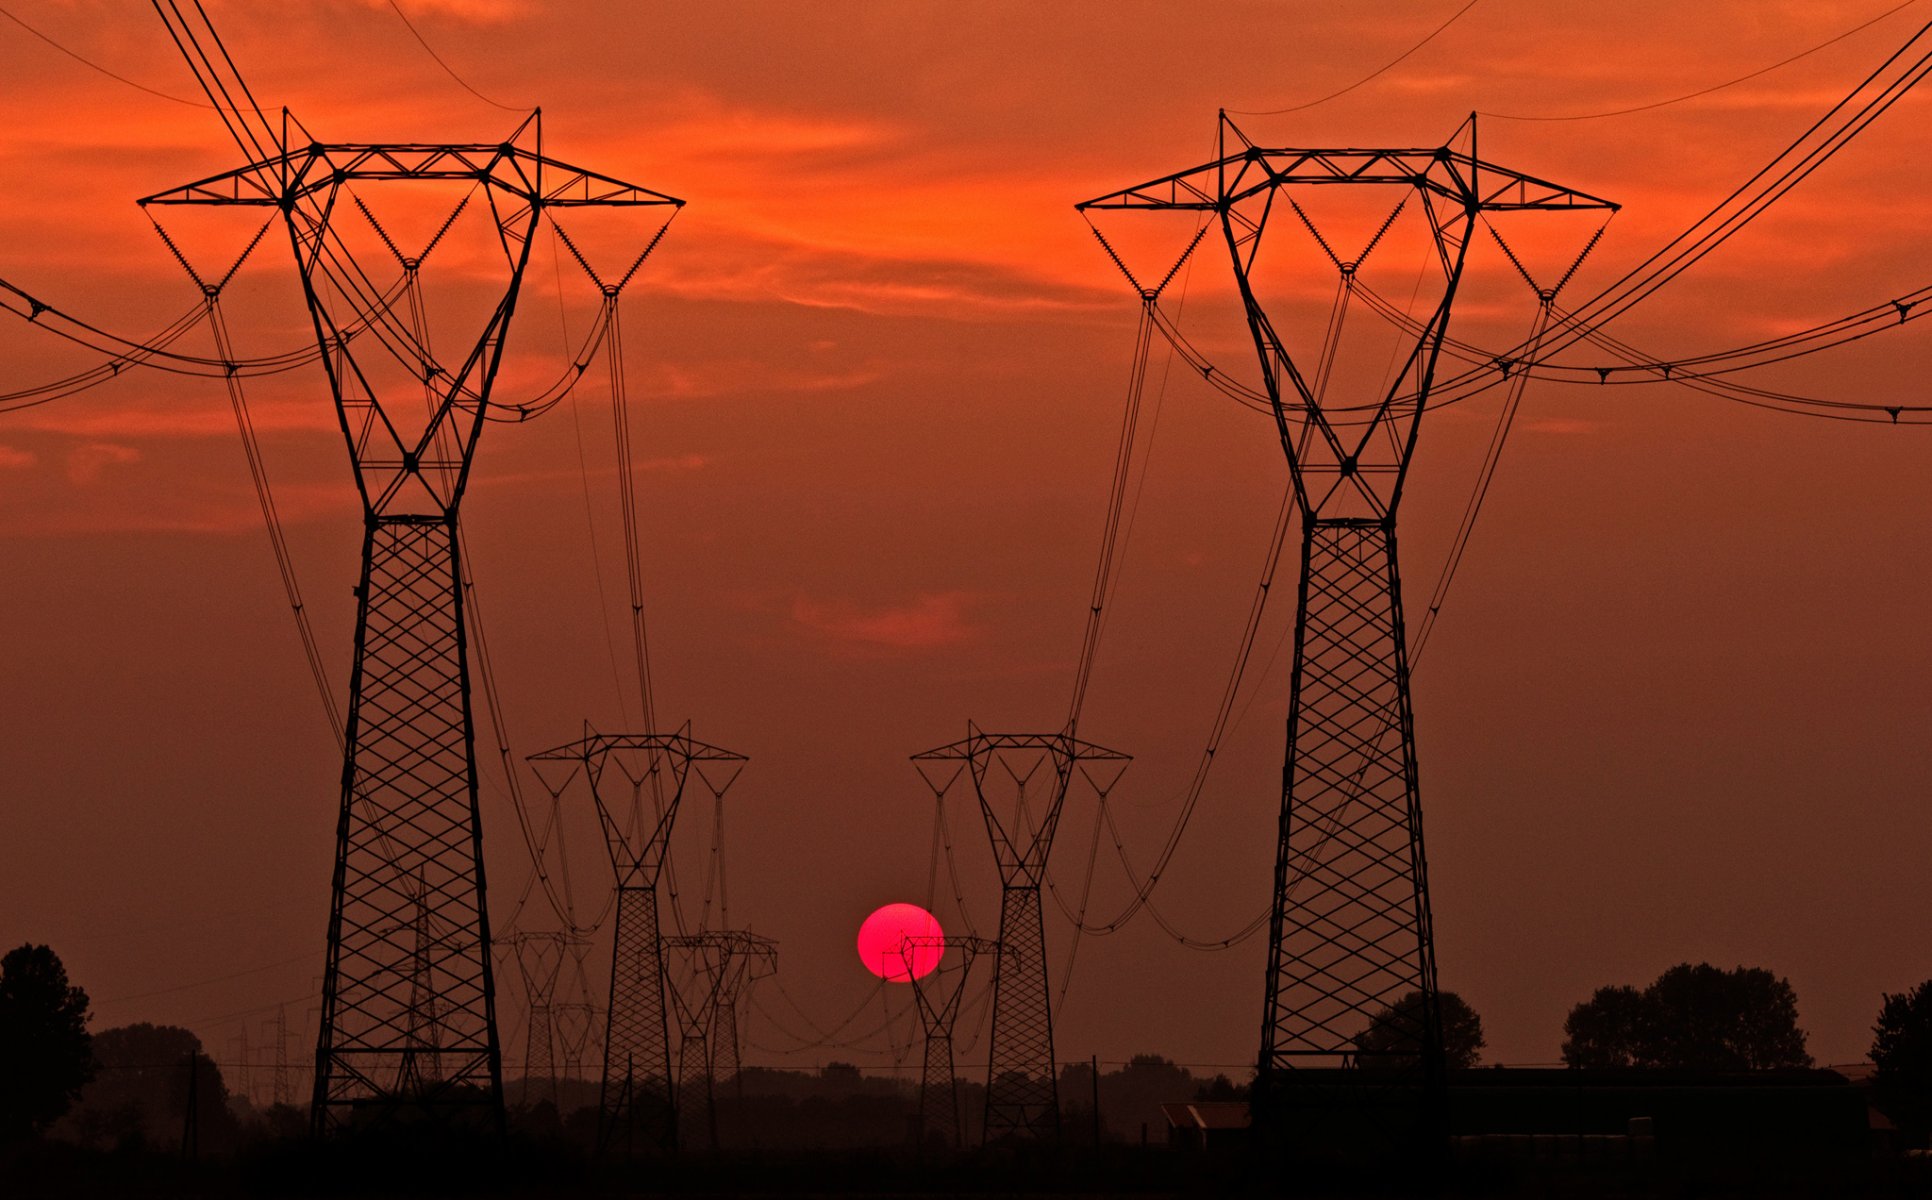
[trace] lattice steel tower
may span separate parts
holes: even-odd
[[[1222,116],[1219,158],[1080,205],[1084,213],[1121,209],[1186,211],[1216,227],[1227,249],[1292,479],[1301,522],[1300,570],[1288,733],[1259,1065],[1263,1088],[1291,1067],[1376,1066],[1356,1043],[1375,1017],[1412,991],[1423,999],[1388,1045],[1393,1057],[1420,1064],[1426,1081],[1439,1080],[1442,1050],[1396,539],[1396,515],[1471,239],[1492,213],[1610,209],[1608,202],[1478,160],[1471,118],[1466,149],[1303,149],[1258,147]],[[1351,364],[1340,316],[1374,296],[1364,281],[1364,265],[1377,248],[1407,238],[1415,253],[1401,287],[1415,286],[1423,314],[1388,334],[1396,343]],[[1271,316],[1271,305],[1286,309],[1313,272],[1287,270],[1265,298],[1263,239],[1271,230],[1335,283],[1327,334],[1292,351]],[[1382,198],[1354,240],[1344,243],[1317,218],[1337,187]],[[1330,384],[1353,367],[1369,382],[1332,398]],[[1418,259],[1434,286],[1412,285]]]
[[[913,761],[937,796],[943,796],[963,774],[970,777],[993,848],[1002,881],[1001,917],[995,961],[994,995],[984,1130],[985,1141],[1055,1138],[1060,1128],[1041,887],[1054,835],[1069,787],[1078,776],[1104,797],[1124,771],[1130,756],[1075,739],[1069,734],[988,734],[970,724],[967,739],[914,756]]]
[[[566,955],[570,935],[560,932],[525,932],[512,935],[509,939],[525,992],[528,1013],[521,1103],[527,1106],[546,1098],[556,1107],[558,1100],[555,1021],[555,993]]]
[[[668,959],[673,953],[683,960],[671,973],[670,996],[679,1034],[677,1084],[680,1144],[686,1148],[718,1148],[716,1084],[727,1076],[721,1067],[738,1070],[736,1007],[749,980],[770,975],[776,967],[776,942],[744,931],[705,931],[662,938]]]
[[[998,951],[996,942],[971,936],[909,936],[902,942],[901,953],[924,1035],[918,1118],[921,1144],[936,1138],[948,1147],[958,1148],[962,1140],[954,1048],[954,1032],[973,962],[980,954]],[[937,963],[924,975],[918,974],[914,965],[926,956],[937,953]]]
[[[589,729],[583,739],[530,757],[538,777],[556,798],[580,779],[591,793],[616,877],[615,933],[600,1098],[598,1152],[623,1154],[674,1149],[678,1143],[678,1116],[669,1027],[670,998],[659,918],[657,886],[686,786],[695,775],[714,797],[722,797],[748,759],[690,738],[688,725],[676,733],[601,734]]]
[[[361,498],[365,525],[314,1097],[314,1124],[321,1132],[356,1114],[410,1107],[482,1111],[501,1123],[501,1072],[481,841],[458,516],[538,224],[550,210],[567,207],[677,207],[682,201],[545,157],[536,113],[499,142],[453,144],[321,143],[284,117],[279,130],[246,108],[230,125],[254,159],[241,168],[147,198],[141,204],[244,206],[282,213]],[[471,290],[451,294],[477,307],[481,324],[461,333],[457,358],[441,359],[431,347],[418,273],[431,248],[466,238],[463,287],[494,289],[479,303]],[[407,248],[396,238],[432,204],[448,217]],[[433,1048],[425,1059],[424,1013],[433,1012]],[[394,261],[402,278],[393,288],[376,284]],[[237,78],[226,95],[247,95]]]

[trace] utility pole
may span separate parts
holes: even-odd
[[[1073,738],[1070,734],[988,734],[969,722],[968,738],[912,757],[913,762],[938,797],[963,776],[970,778],[989,835],[1002,882],[1001,919],[995,953],[994,997],[983,1138],[986,1142],[1058,1139],[1060,1124],[1041,888],[1054,836],[1069,786],[1079,776],[1104,799],[1130,761],[1129,756]]]
[[[247,160],[246,166],[142,199],[149,212],[175,206],[237,206],[280,215],[287,232],[360,497],[363,519],[361,567],[312,1116],[315,1131],[412,1110],[503,1125],[501,1070],[477,787],[473,718],[458,517],[538,225],[561,208],[675,209],[682,201],[544,156],[538,112],[501,139],[470,143],[327,143],[313,137],[283,110],[279,123],[264,115],[198,5],[193,22],[172,2],[157,7]],[[463,243],[465,286],[493,289],[477,325],[460,330],[450,359],[434,351],[420,291],[420,269],[433,250],[449,242]],[[422,1073],[421,1016],[434,1010],[434,1071]],[[427,211],[449,215],[411,243],[396,240]],[[374,282],[392,261],[401,273],[393,289]],[[395,928],[429,931],[421,945]]]
[[[669,993],[656,887],[667,856],[673,825],[687,785],[694,776],[716,797],[723,796],[748,759],[691,738],[688,723],[676,733],[599,734],[587,725],[585,738],[529,757],[536,774],[555,799],[577,783],[589,789],[603,832],[616,879],[617,892],[612,970],[600,1097],[598,1153],[630,1155],[678,1146],[678,1116],[669,1033]]]
[[[1472,118],[1464,146],[1415,149],[1305,149],[1260,147],[1222,115],[1215,160],[1078,205],[1089,218],[1113,210],[1192,212],[1217,230],[1226,246],[1292,481],[1301,529],[1299,588],[1257,1089],[1258,1109],[1279,1101],[1289,1088],[1402,1077],[1420,1067],[1426,1127],[1441,1087],[1442,1052],[1435,952],[1424,855],[1406,637],[1396,547],[1396,516],[1471,240],[1497,213],[1608,210],[1608,202],[1479,160]],[[1377,247],[1405,240],[1414,253],[1404,266],[1405,289],[1414,285],[1418,259],[1431,285],[1416,292],[1423,312],[1389,350],[1351,362],[1341,318],[1370,295],[1364,267]],[[1326,333],[1299,341],[1284,320],[1294,287],[1322,275],[1336,288]],[[1375,203],[1359,237],[1347,242],[1316,219],[1325,203],[1350,197]],[[1358,1047],[1357,1038],[1412,992],[1422,1004],[1392,1015],[1399,1028],[1384,1061]],[[1115,257],[1148,306],[1158,299]]]

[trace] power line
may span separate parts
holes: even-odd
[[[1788,66],[1840,42],[1915,4],[1918,0],[1905,1],[1827,40],[1791,56],[1733,79],[1675,97],[1620,109],[1592,113],[1551,116],[1481,112],[1481,116],[1496,119],[1539,122],[1583,121],[1635,114],[1674,105],[1721,91]]]
[[[395,0],[388,0],[390,7],[422,48],[456,83],[478,99],[497,108],[512,112],[526,113],[532,110],[527,107],[518,107],[502,104],[484,95],[462,78],[424,38],[422,34]]]
[[[1279,115],[1302,111],[1321,105],[1347,94],[1367,84],[1398,65],[1423,48],[1474,8],[1481,0],[1469,0],[1465,4],[1440,25],[1408,49],[1381,67],[1344,88],[1317,99],[1289,107],[1272,110],[1248,110],[1228,109],[1225,111],[1239,115]]]
[[[213,106],[154,89],[121,75],[81,55],[20,18],[8,9],[0,6],[0,14],[46,44],[96,72],[150,95],[179,104],[205,109]]]

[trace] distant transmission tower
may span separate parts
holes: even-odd
[[[561,932],[516,933],[511,939],[528,1005],[522,1103],[527,1106],[541,1100],[549,1100],[554,1107],[558,1103],[556,1066],[554,1050],[556,1039],[553,1027],[554,995],[565,957],[568,935]]]
[[[954,1031],[973,962],[979,954],[998,951],[996,942],[971,936],[918,937],[905,938],[901,950],[922,1026],[924,1050],[919,1101],[920,1143],[936,1140],[955,1149],[963,1143],[954,1052]],[[936,953],[938,962],[924,976],[916,973],[915,962]]]
[[[984,1130],[985,1141],[1056,1138],[1060,1128],[1041,889],[1052,841],[1069,787],[1078,775],[1104,798],[1129,762],[1129,756],[1060,734],[988,734],[970,724],[967,739],[914,756],[913,761],[936,795],[943,796],[962,775],[969,775],[989,834],[1002,881],[1001,919],[995,959],[994,995]]]
[[[669,1031],[669,993],[659,921],[657,889],[678,808],[694,774],[715,798],[722,796],[743,768],[746,757],[691,739],[688,725],[676,733],[600,734],[590,730],[578,741],[530,756],[537,775],[555,798],[580,779],[589,790],[601,824],[616,877],[617,894],[612,974],[600,1098],[598,1152],[623,1154],[674,1149],[678,1143],[678,1117]]]
[[[575,1081],[582,1078],[582,1070],[598,1015],[594,1006],[584,1002],[558,1003],[553,1006],[553,1023],[562,1057],[563,1080]]]
[[[287,1105],[293,1103],[293,1096],[288,1055],[288,1037],[286,1005],[278,1005],[273,1025],[275,1049],[272,1101],[275,1105]]]
[[[737,1068],[735,1007],[747,977],[769,975],[776,964],[776,942],[744,931],[709,931],[664,937],[665,949],[683,960],[671,973],[670,993],[680,1035],[677,1095],[681,1142],[689,1149],[701,1145],[714,1149],[719,1145],[716,1115],[716,1085],[727,1076],[720,1071],[720,1060],[728,1060],[733,1074]]]
[[[1276,1095],[1283,1084],[1317,1082],[1323,1073],[1289,1069],[1349,1066],[1397,1074],[1418,1063],[1432,1092],[1442,1069],[1441,1028],[1414,745],[1408,658],[1396,549],[1396,514],[1472,237],[1499,212],[1611,209],[1607,202],[1478,160],[1472,117],[1465,149],[1299,149],[1258,147],[1222,116],[1218,159],[1077,206],[1089,216],[1107,210],[1169,210],[1193,214],[1217,228],[1226,244],[1292,479],[1301,520],[1300,582],[1257,1095]],[[1377,247],[1402,238],[1414,249],[1401,287],[1412,287],[1418,258],[1439,282],[1416,293],[1423,310],[1394,349],[1350,360],[1340,317],[1373,298],[1362,268]],[[1269,312],[1320,273],[1336,288],[1327,334],[1293,354]],[[1355,240],[1345,242],[1317,219],[1339,189],[1379,202]],[[1331,399],[1338,362],[1377,388]],[[1402,1027],[1373,1051],[1357,1042],[1378,1017]],[[1263,234],[1302,255],[1283,266],[1287,248],[1262,256]],[[1408,993],[1419,993],[1421,1005],[1391,1012]],[[1143,287],[1128,274],[1151,309],[1159,290]]]
[[[732,956],[720,990],[710,1046],[712,1075],[718,1081],[731,1080],[742,1099],[742,1046],[739,1017],[754,984],[775,973],[777,965],[777,942],[745,931],[729,931],[724,935],[732,939]]]
[[[171,0],[157,8],[249,162],[243,167],[141,200],[148,209],[181,205],[242,206],[280,214],[286,227],[362,501],[364,534],[313,1111],[315,1129],[410,1108],[502,1118],[501,1071],[480,829],[458,515],[539,221],[563,207],[675,208],[681,201],[545,157],[536,113],[499,141],[456,144],[322,143],[283,113],[279,123],[265,118],[198,4],[193,21]],[[433,351],[418,285],[423,260],[446,239],[464,239],[463,284],[494,289],[476,328],[464,330],[452,359]],[[406,221],[425,231],[406,248],[393,234]],[[402,275],[393,289],[375,283],[393,261]],[[351,336],[366,321],[374,336]]]

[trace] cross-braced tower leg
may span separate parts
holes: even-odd
[[[1405,1024],[1388,1040],[1431,1076],[1440,1070],[1441,1037],[1436,1002],[1436,976],[1414,755],[1406,653],[1393,521],[1315,521],[1304,528],[1287,771],[1274,892],[1263,1042],[1263,1066],[1387,1066],[1368,1060],[1356,1041],[1376,1016]],[[1413,993],[1422,1004],[1402,1004]]]
[[[372,518],[366,526],[343,801],[340,813],[315,1100],[319,1122],[338,1118],[369,1100],[494,1108],[499,1096],[500,1065],[496,1037],[463,620],[454,519]]]
[[[946,1147],[955,1148],[961,1144],[960,1111],[953,1042],[950,1032],[943,1036],[927,1035],[923,1049],[919,1117],[922,1142],[936,1140]]]
[[[677,1140],[677,1110],[673,1095],[669,1027],[655,886],[618,888],[612,974],[599,1109],[598,1152],[627,1155],[674,1148]]]
[[[1008,882],[1003,888],[999,938],[995,958],[994,995],[985,1125],[989,1142],[1005,1136],[1058,1137],[1059,1112],[1053,1044],[1050,984],[1046,967],[1044,920],[1038,879],[1026,882]]]
[[[526,1106],[545,1100],[555,1106],[557,1081],[553,1048],[552,1009],[549,1003],[530,1005],[527,1028],[523,1101]]]

